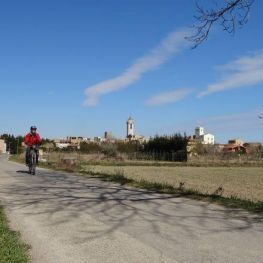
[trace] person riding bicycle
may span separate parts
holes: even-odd
[[[25,137],[24,139],[24,143],[25,143],[27,147],[26,152],[26,163],[28,166],[29,162],[29,156],[31,147],[35,146],[39,146],[41,143],[41,139],[40,135],[36,132],[37,128],[36,126],[31,126],[30,131]],[[37,164],[38,162],[38,150],[37,152]]]

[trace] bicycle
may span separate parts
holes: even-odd
[[[37,157],[37,147],[38,146],[34,145],[30,147],[29,156],[29,161],[28,165],[29,169],[29,174],[35,175],[36,173]]]

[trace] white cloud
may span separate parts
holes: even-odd
[[[188,94],[192,92],[192,90],[187,88],[183,88],[185,89],[180,89],[172,91],[161,93],[154,96],[148,99],[145,103],[146,105],[151,106],[158,106],[169,103],[175,102],[180,100],[187,96]]]
[[[213,93],[247,86],[252,86],[263,82],[263,51],[260,51],[248,56],[244,56],[232,62],[220,67],[222,69],[227,73],[223,76],[222,80],[216,83],[209,85],[205,91],[199,93],[198,97],[202,97]]]
[[[143,75],[149,71],[154,70],[166,62],[176,53],[183,49],[187,42],[184,37],[190,34],[189,29],[180,29],[182,30],[175,31],[171,33],[165,38],[161,42],[158,46],[149,52],[149,54],[138,59],[128,68],[122,73],[118,76],[111,79],[106,80],[92,86],[88,87],[85,91],[86,99],[84,103],[85,106],[96,106],[101,96],[117,91],[126,87],[134,83],[140,79]]]

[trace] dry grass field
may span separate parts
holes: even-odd
[[[185,190],[195,190],[203,194],[217,194],[228,198],[232,197],[255,202],[263,202],[263,166],[223,166],[223,164],[211,166],[185,166],[189,163],[184,164],[159,162],[141,161],[132,162],[116,160],[114,161],[101,159],[99,155],[83,155],[68,153],[51,153],[46,160],[52,162],[51,165],[48,163],[42,163],[42,166],[55,169],[60,169],[73,172],[81,170],[87,173],[96,173],[108,175],[122,175],[137,182],[144,181],[151,183],[164,184],[178,189],[182,182]],[[80,165],[65,165],[61,160],[69,157],[77,160]],[[24,162],[24,154],[17,156],[13,156],[13,160]]]
[[[138,181],[144,180],[153,183],[161,183],[170,185],[174,187],[179,187],[180,183],[184,183],[185,190],[186,189],[196,190],[205,194],[212,194],[216,192],[220,186],[223,190],[218,193],[225,197],[236,197],[245,200],[250,200],[254,202],[263,201],[263,167],[164,167],[142,166],[113,166],[87,165],[83,167],[86,171],[90,171],[94,173],[101,173],[113,175],[116,174],[122,174],[126,177]]]
[[[132,166],[136,165],[147,166],[167,166],[171,167],[184,166],[196,166],[203,167],[205,166],[212,167],[210,166],[217,167],[233,166],[238,167],[240,166],[245,167],[263,167],[263,159],[254,160],[250,160],[248,157],[231,159],[231,158],[223,160],[217,158],[205,156],[201,156],[192,158],[187,162],[176,162],[162,161],[148,160],[128,159],[125,154],[120,154],[116,157],[112,157],[106,156],[101,153],[95,153],[85,154],[77,152],[49,152],[40,157],[44,159],[48,162],[59,163],[61,160],[69,158],[74,159],[81,163],[88,163],[94,165],[118,166],[119,165],[123,166],[125,165]],[[24,153],[21,156],[22,160],[24,157]]]

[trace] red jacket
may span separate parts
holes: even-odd
[[[39,134],[37,133],[34,135],[33,135],[30,133],[29,133],[25,136],[24,141],[27,146],[38,145],[41,143],[41,139]]]

